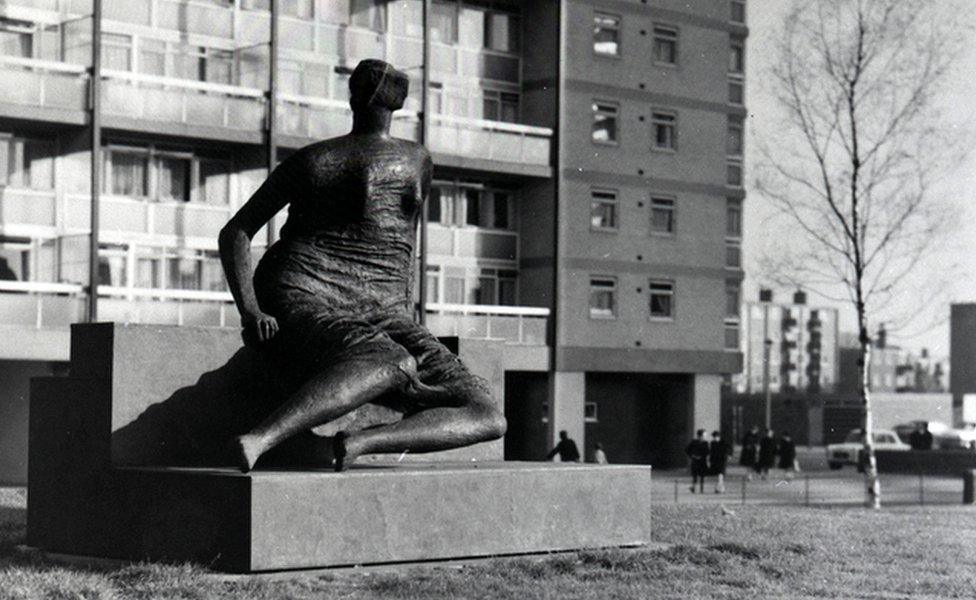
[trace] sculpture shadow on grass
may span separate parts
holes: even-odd
[[[281,372],[269,363],[266,355],[243,346],[223,366],[202,374],[194,384],[177,389],[167,398],[149,404],[135,419],[112,432],[112,464],[119,466],[171,466],[226,467],[237,464],[230,450],[230,440],[257,425],[289,396],[294,389],[275,374]],[[399,420],[402,415],[392,398],[382,398],[315,430],[294,436],[263,456],[257,467],[310,468],[330,468],[332,463],[332,438],[336,431],[362,429]],[[125,401],[117,398],[112,402]]]

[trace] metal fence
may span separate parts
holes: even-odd
[[[818,474],[801,474],[788,478],[780,474],[766,479],[741,475],[732,475],[725,478],[724,492],[716,493],[716,477],[707,477],[703,493],[691,490],[692,479],[688,477],[657,477],[652,488],[652,502],[659,503],[712,504],[725,506],[750,504],[814,506],[857,506],[865,504],[866,484],[862,476],[822,476]],[[943,505],[963,503],[963,477],[923,475],[882,474],[881,479],[882,504],[887,505]]]

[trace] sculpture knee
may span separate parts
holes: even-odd
[[[396,361],[396,368],[411,380],[416,380],[418,373],[418,364],[416,359],[408,353],[404,352],[402,356]]]
[[[492,440],[500,438],[507,432],[507,421],[503,413],[493,405],[490,398],[486,398],[479,402],[473,404],[474,417],[477,422],[480,431],[485,440]]]

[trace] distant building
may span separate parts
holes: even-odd
[[[873,340],[868,373],[871,392],[934,393],[946,391],[946,369],[943,363],[931,357],[925,348],[918,357],[908,350],[888,343],[886,330],[882,326]],[[839,374],[837,392],[859,392],[861,384],[858,365],[861,351],[858,345],[857,336],[852,334],[842,334],[841,339]]]
[[[784,305],[749,302],[744,304],[742,311],[742,337],[741,348],[744,358],[743,372],[733,377],[733,387],[737,393],[760,393],[764,391],[764,340],[768,339],[770,343],[769,385],[772,392],[798,392],[816,393],[833,391],[838,379],[838,310],[833,308],[810,307],[803,304]]]

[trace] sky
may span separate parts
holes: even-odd
[[[755,173],[755,165],[759,159],[758,142],[776,134],[778,106],[765,76],[774,57],[773,46],[781,35],[783,20],[792,3],[786,0],[749,0],[747,21],[750,31],[747,46],[746,106],[749,114],[746,131],[746,158],[747,190],[744,247],[746,278],[743,290],[744,300],[758,299],[758,289],[770,284],[758,277],[758,263],[772,235],[783,235],[783,228],[769,226],[775,221],[771,203],[757,192],[748,174]],[[889,342],[917,352],[924,347],[936,358],[947,358],[949,351],[949,304],[953,302],[976,302],[976,204],[976,152],[971,152],[963,163],[939,183],[936,193],[945,195],[958,209],[961,217],[952,233],[937,243],[930,269],[951,265],[960,273],[945,290],[948,301],[922,307],[921,313],[903,328],[889,332]],[[943,117],[955,126],[976,130],[976,31],[972,42],[958,59],[944,95],[938,99]],[[853,307],[848,304],[836,304],[817,296],[816,290],[810,290],[808,304],[812,306],[835,306],[839,308],[841,331],[856,331],[856,320]],[[791,290],[776,290],[776,300],[785,301],[791,297]],[[906,311],[917,297],[909,294],[903,301]]]

